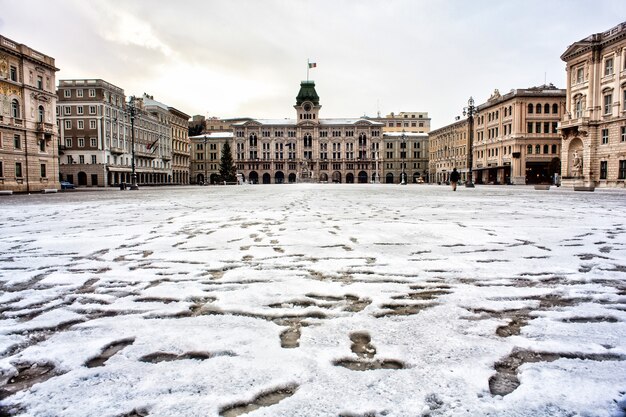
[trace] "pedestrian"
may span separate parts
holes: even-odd
[[[456,168],[453,168],[453,170],[450,175],[450,181],[452,188],[453,191],[456,191],[458,180],[459,182],[460,175]]]

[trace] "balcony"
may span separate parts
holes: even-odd
[[[582,117],[578,118],[573,118],[565,120],[560,121],[560,129],[566,129],[575,127],[588,126],[590,121],[590,117]]]
[[[110,152],[113,154],[119,154],[117,155],[123,154],[125,153],[123,148],[117,147],[110,147]]]
[[[11,127],[18,127],[22,128],[24,126],[24,122],[23,119],[14,118],[12,117],[0,116],[0,123],[6,126]]]
[[[38,122],[36,126],[36,130],[38,133],[49,134],[53,134],[54,130],[54,125],[50,123],[40,122]]]

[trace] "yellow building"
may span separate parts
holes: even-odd
[[[469,128],[467,119],[464,119],[430,132],[429,137],[429,181],[437,183],[448,182],[450,173],[456,167],[461,176],[461,182],[466,182],[468,174],[468,156],[467,152],[469,148]]]
[[[626,21],[604,32],[595,34],[570,45],[560,58],[566,62],[567,86],[566,111],[560,127],[563,138],[562,161],[563,186],[578,186],[590,189],[594,187],[625,187],[626,175]]]
[[[13,192],[29,192],[60,188],[58,173],[58,155],[55,80],[56,67],[54,58],[42,54],[25,45],[0,36],[0,191]]]
[[[502,96],[497,89],[486,102],[477,107],[477,113],[474,117],[473,152],[473,160],[474,182],[478,184],[531,184],[552,182],[554,173],[559,173],[561,149],[561,138],[557,129],[565,107],[565,91],[550,84],[524,89],[514,89]]]

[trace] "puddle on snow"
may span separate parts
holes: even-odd
[[[239,402],[223,408],[220,411],[220,417],[235,417],[246,414],[263,407],[268,407],[277,404],[285,399],[294,395],[299,386],[295,385],[285,387],[262,393],[258,395],[250,402]]]

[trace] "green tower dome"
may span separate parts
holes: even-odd
[[[302,81],[301,84],[300,90],[296,98],[296,105],[298,106],[302,104],[303,102],[307,101],[312,102],[315,106],[319,106],[319,97],[315,89],[315,81]]]

